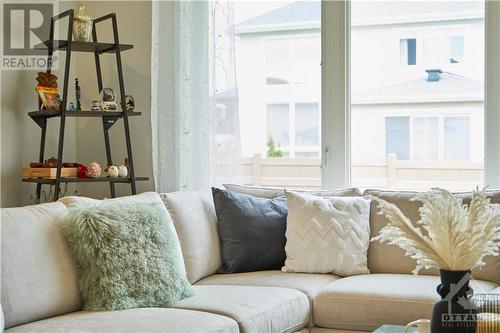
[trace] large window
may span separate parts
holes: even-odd
[[[235,55],[240,143],[245,183],[254,185],[316,188],[350,186],[418,190],[439,186],[455,190],[467,190],[490,183],[485,181],[485,173],[500,185],[500,157],[485,171],[484,163],[500,153],[491,147],[500,144],[500,135],[491,130],[492,124],[500,123],[500,105],[494,77],[498,77],[500,52],[495,32],[488,34],[494,43],[485,44],[485,1],[378,1],[353,0],[349,1],[235,1]],[[491,27],[500,17],[500,4],[488,2]],[[488,93],[488,112],[485,112],[485,88]]]
[[[254,185],[316,188],[321,188],[320,168],[321,132],[321,1],[261,1],[255,2],[235,1],[236,71],[238,84],[241,148],[244,166],[243,168],[245,183]]]
[[[485,34],[484,1],[459,2],[453,1],[425,2],[413,1],[377,2],[353,0],[351,4],[350,59],[351,75],[350,79],[351,103],[350,113],[351,181],[353,185],[361,187],[389,187],[399,189],[425,189],[435,185],[455,190],[463,190],[484,185],[483,167],[484,153],[484,84]]]

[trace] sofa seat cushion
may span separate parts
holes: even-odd
[[[200,332],[235,333],[239,332],[237,323],[230,318],[210,313],[177,309],[157,308],[141,308],[116,311],[94,312],[76,312],[15,327],[5,331],[5,333],[89,333],[97,332],[104,333],[135,333],[139,332],[156,333],[174,333],[181,332],[185,333]]]
[[[338,276],[331,274],[318,274],[296,273],[287,273],[276,270],[271,271],[261,271],[244,273],[226,274],[218,274],[207,277],[199,281],[197,284],[202,285],[237,285],[254,286],[277,287],[289,288],[298,290],[304,293],[310,297],[314,296],[316,292],[330,283],[340,278]]]
[[[241,333],[257,333],[294,332],[302,328],[307,324],[310,314],[310,306],[306,295],[296,290],[284,288],[247,286],[195,285],[194,296],[179,301],[174,307],[214,313],[232,318],[238,323]]]
[[[372,274],[348,277],[332,282],[318,293],[313,300],[313,319],[316,326],[320,327],[352,330],[371,331],[384,324],[405,325],[410,322],[421,318],[430,319],[434,302],[440,297],[436,292],[436,286],[440,283],[439,276],[418,276],[406,274]],[[498,286],[493,283],[484,281],[474,280],[471,285],[475,292],[489,292]]]

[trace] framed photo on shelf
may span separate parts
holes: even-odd
[[[42,110],[43,109],[48,110],[60,110],[61,102],[61,100],[57,90],[57,88],[54,88],[38,86],[37,85],[36,90],[37,91],[43,106]]]

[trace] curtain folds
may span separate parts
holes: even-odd
[[[153,4],[151,77],[152,81],[152,103],[151,118],[153,138],[153,165],[156,190],[160,192],[206,188],[212,185],[219,185],[226,181],[240,181],[242,168],[240,154],[238,102],[235,67],[235,44],[232,3],[225,1],[155,1]]]

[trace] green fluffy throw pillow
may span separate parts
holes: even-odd
[[[169,307],[180,299],[192,295],[192,288],[187,279],[179,241],[172,222],[164,206],[160,204],[133,204],[103,203],[98,205],[71,209],[67,217],[63,222],[62,229],[76,261],[80,278],[79,283],[84,303],[84,309],[93,311],[126,309],[140,307]]]

